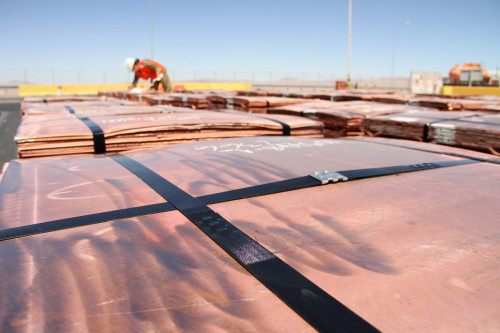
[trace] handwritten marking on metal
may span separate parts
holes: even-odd
[[[315,140],[311,142],[306,142],[302,141],[294,142],[272,143],[268,141],[262,140],[264,141],[258,141],[251,144],[240,142],[242,143],[235,143],[215,145],[210,145],[196,146],[194,151],[202,151],[207,150],[213,152],[240,152],[245,153],[252,154],[258,151],[272,150],[273,151],[283,151],[289,149],[296,149],[314,147],[321,147],[327,145],[338,144],[337,142],[331,141]]]
[[[172,114],[164,114],[166,113],[157,116],[139,117],[129,117],[110,119],[105,119],[99,120],[99,124],[123,123],[132,122],[158,121],[167,120],[183,121],[184,120],[198,120],[201,118],[197,115],[181,115],[183,116]]]

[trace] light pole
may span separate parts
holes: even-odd
[[[347,78],[347,88],[350,88],[350,84],[351,78],[350,74],[351,62],[351,41],[352,13],[352,0],[349,0],[348,19],[348,59]]]
[[[391,76],[393,82],[394,74],[395,57],[396,41],[396,36],[397,28],[410,25],[410,23],[408,20],[407,22],[399,24],[394,27],[394,31],[393,46],[392,59]]]
[[[153,0],[151,0],[150,3],[150,18],[151,32],[150,30],[151,36],[151,59],[154,59],[154,44],[153,42],[154,38],[153,31],[154,33],[153,18],[153,13],[154,15],[153,6]]]

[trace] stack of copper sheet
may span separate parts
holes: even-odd
[[[415,94],[403,94],[397,93],[399,94],[376,94],[363,96],[363,99],[366,100],[382,103],[395,104],[407,104],[411,99],[415,98]]]
[[[240,96],[235,96],[225,97],[226,103],[225,101],[226,108],[231,109],[249,112],[250,113],[267,113],[267,103],[266,99],[262,96]]]
[[[394,99],[391,97],[399,94],[395,91],[391,90],[363,89],[356,89],[352,90],[337,90],[333,92],[321,93],[313,94],[312,98],[319,99],[334,101],[355,101],[359,100],[368,101],[372,101],[374,96],[382,95],[385,99],[386,97],[390,103],[395,103]],[[400,104],[399,102],[395,104]]]
[[[318,101],[308,103],[272,108],[268,109],[268,113],[277,114],[299,115],[322,121],[325,127],[325,136],[332,137],[359,135],[364,135],[361,126],[363,119],[380,115],[399,113],[414,109],[421,109],[421,108],[395,104],[387,104],[362,101],[340,102]]]
[[[150,91],[134,92],[130,91],[126,93],[125,97],[124,98],[131,101],[135,101],[140,102],[147,101],[147,99],[146,98],[150,96],[155,96],[159,94],[163,94],[161,92],[153,91],[148,90]]]
[[[285,92],[281,90],[266,90],[266,96],[283,97],[290,97],[288,92]]]
[[[439,109],[445,111],[458,110],[462,110],[463,108],[462,104],[454,98],[439,97],[431,96],[419,96],[421,97],[416,97],[408,101],[409,105],[428,107]]]
[[[464,117],[457,119],[449,119],[431,123],[429,130],[429,135],[432,140],[438,143],[443,144],[479,150],[485,151],[500,156],[500,113],[489,113],[471,117]]]
[[[141,99],[147,103],[149,105],[169,105],[173,106],[176,99],[169,93],[161,92],[153,94],[146,94],[141,97]]]
[[[429,134],[429,126],[435,122],[445,121],[449,119],[459,119],[473,117],[477,117],[485,113],[469,111],[451,111],[445,112],[441,111],[417,110],[411,110],[401,113],[377,116],[367,118],[363,120],[363,130],[371,136],[382,136],[423,141],[428,141],[432,140]]]
[[[455,97],[451,96],[418,96],[408,102],[410,105],[416,105],[427,106],[432,105],[437,108],[443,110],[482,110],[496,112],[500,111],[500,100],[494,96],[477,96],[471,97],[459,96]]]
[[[432,141],[437,143],[479,150],[489,152],[498,155],[500,152],[500,114],[474,111],[450,111],[446,112],[438,111],[409,111],[404,113],[389,115],[367,118],[363,120],[363,127],[366,132],[373,136],[383,136],[425,141]]]
[[[499,233],[500,164],[486,162],[491,155],[417,142],[400,142],[407,148],[392,146],[396,140],[307,139],[288,137],[261,137],[205,141],[125,153],[123,157],[83,155],[66,158],[46,158],[11,161],[0,184],[0,303],[0,330],[6,332],[148,332],[179,331],[202,332],[292,332],[329,331],[366,332],[371,327],[383,332],[469,332],[500,331],[500,254]],[[311,173],[333,170],[331,180],[347,175],[350,180],[322,185]],[[311,183],[311,187],[293,186],[297,180]],[[446,153],[467,154],[473,158],[451,156]],[[429,153],[411,148],[435,150]]]
[[[111,97],[123,99],[126,99],[129,92],[129,90],[114,90],[112,91],[102,91],[98,92],[98,96]]]
[[[280,97],[270,96],[232,96],[228,97],[225,97],[226,101],[226,108],[231,109],[249,112],[250,113],[266,113],[268,108],[289,105],[299,104],[307,102],[307,100],[295,98]]]
[[[265,118],[252,116],[244,113],[233,114],[211,111],[196,111],[183,108],[171,110],[171,113],[159,114],[167,110],[160,107],[151,107],[152,113],[138,112],[132,115],[133,107],[121,107],[129,110],[130,114],[80,114],[24,116],[15,137],[20,157],[27,157],[89,153],[97,153],[127,150],[189,141],[204,140],[214,138],[255,136],[262,135],[280,135],[284,134],[306,136],[322,136],[322,124],[317,121],[296,117],[280,117],[272,116]]]
[[[211,108],[214,109],[226,109],[227,107],[227,98],[229,98],[232,96],[236,96],[236,93],[232,95],[225,92],[226,93],[221,93],[211,94],[207,96],[208,101],[209,100]]]
[[[24,98],[22,103],[26,104],[29,103],[44,103],[65,102],[88,101],[99,101],[104,100],[106,99],[101,96],[69,96],[63,95],[65,96],[58,96],[36,97],[26,97]],[[111,97],[116,97],[114,96],[108,96]]]
[[[173,100],[172,105],[176,106],[189,107],[196,109],[208,109],[212,107],[208,98],[209,94],[203,94],[199,93],[195,94],[179,93],[173,93],[169,95]]]
[[[347,91],[339,90],[334,92],[325,92],[321,93],[309,92],[290,92],[284,93],[279,96],[309,99],[317,99],[335,101],[352,101],[356,100],[371,101],[382,103],[397,104],[405,104],[416,95],[412,94],[408,94],[396,93],[392,91],[363,91],[355,90]]]
[[[194,90],[187,91],[184,93],[195,94],[202,94],[204,95],[228,93],[229,94],[236,95],[238,91],[219,89],[192,89]]]
[[[236,95],[241,96],[268,96],[268,95],[267,91],[259,90],[238,90],[240,91],[236,91]]]
[[[479,111],[493,112],[500,113],[500,103],[496,103],[498,104],[484,104],[480,106],[477,106],[473,109]]]
[[[25,97],[21,103],[20,106],[22,113],[24,114],[26,109],[30,108],[47,107],[54,106],[75,105],[141,105],[141,103],[137,103],[128,101],[118,98],[101,96],[102,97],[87,97],[49,97],[45,98]]]
[[[461,104],[462,104],[464,109],[468,110],[472,110],[492,112],[500,112],[500,96],[493,96],[479,95],[477,96],[447,96],[450,97],[456,97]]]
[[[142,100],[146,101],[150,105],[168,105],[184,107],[189,107],[193,109],[207,109],[211,108],[210,101],[206,98],[210,95],[207,94],[195,93],[168,93],[160,92],[158,93],[150,94],[146,94],[142,96]]]
[[[493,112],[499,112],[500,110],[500,101],[489,100],[485,99],[484,100],[476,99],[465,98],[463,99],[458,99],[457,102],[461,103],[463,109],[466,110],[481,110]]]
[[[332,92],[316,93],[311,96],[314,99],[318,99],[332,101],[358,101],[362,100],[362,95],[360,94],[356,94],[352,92],[343,90],[339,90]]]
[[[294,91],[296,92],[291,91],[293,92],[287,92],[282,94],[282,97],[289,97],[307,99],[315,99],[315,93],[311,92],[300,92]]]
[[[45,103],[33,103],[21,104],[21,109],[22,115],[60,114],[70,114],[72,109],[78,112],[84,112],[93,114],[114,112],[114,110],[119,110],[120,112],[124,112],[124,110],[129,110],[138,109],[136,110],[146,109],[139,106],[146,105],[146,103],[136,102],[112,98],[107,98],[106,100],[90,101],[77,101]],[[129,108],[129,106],[133,106],[133,108]]]

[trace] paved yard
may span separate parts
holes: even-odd
[[[13,159],[17,158],[17,146],[13,139],[21,120],[20,104],[19,102],[15,103],[0,103],[0,171],[5,163]]]

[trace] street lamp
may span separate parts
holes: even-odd
[[[394,31],[393,46],[392,61],[391,78],[394,78],[394,70],[395,58],[396,40],[396,36],[397,28],[410,25],[410,23],[408,20],[407,22],[399,24],[394,27]]]
[[[151,40],[151,59],[154,59],[154,46],[153,42],[154,38],[153,31],[154,33],[153,19],[154,15],[153,4],[153,0],[151,0],[150,3],[150,22],[151,28],[150,26]]]
[[[351,66],[351,43],[352,23],[352,0],[349,0],[348,13],[348,58],[347,79],[347,88],[350,88],[350,84],[351,78],[350,74]]]

